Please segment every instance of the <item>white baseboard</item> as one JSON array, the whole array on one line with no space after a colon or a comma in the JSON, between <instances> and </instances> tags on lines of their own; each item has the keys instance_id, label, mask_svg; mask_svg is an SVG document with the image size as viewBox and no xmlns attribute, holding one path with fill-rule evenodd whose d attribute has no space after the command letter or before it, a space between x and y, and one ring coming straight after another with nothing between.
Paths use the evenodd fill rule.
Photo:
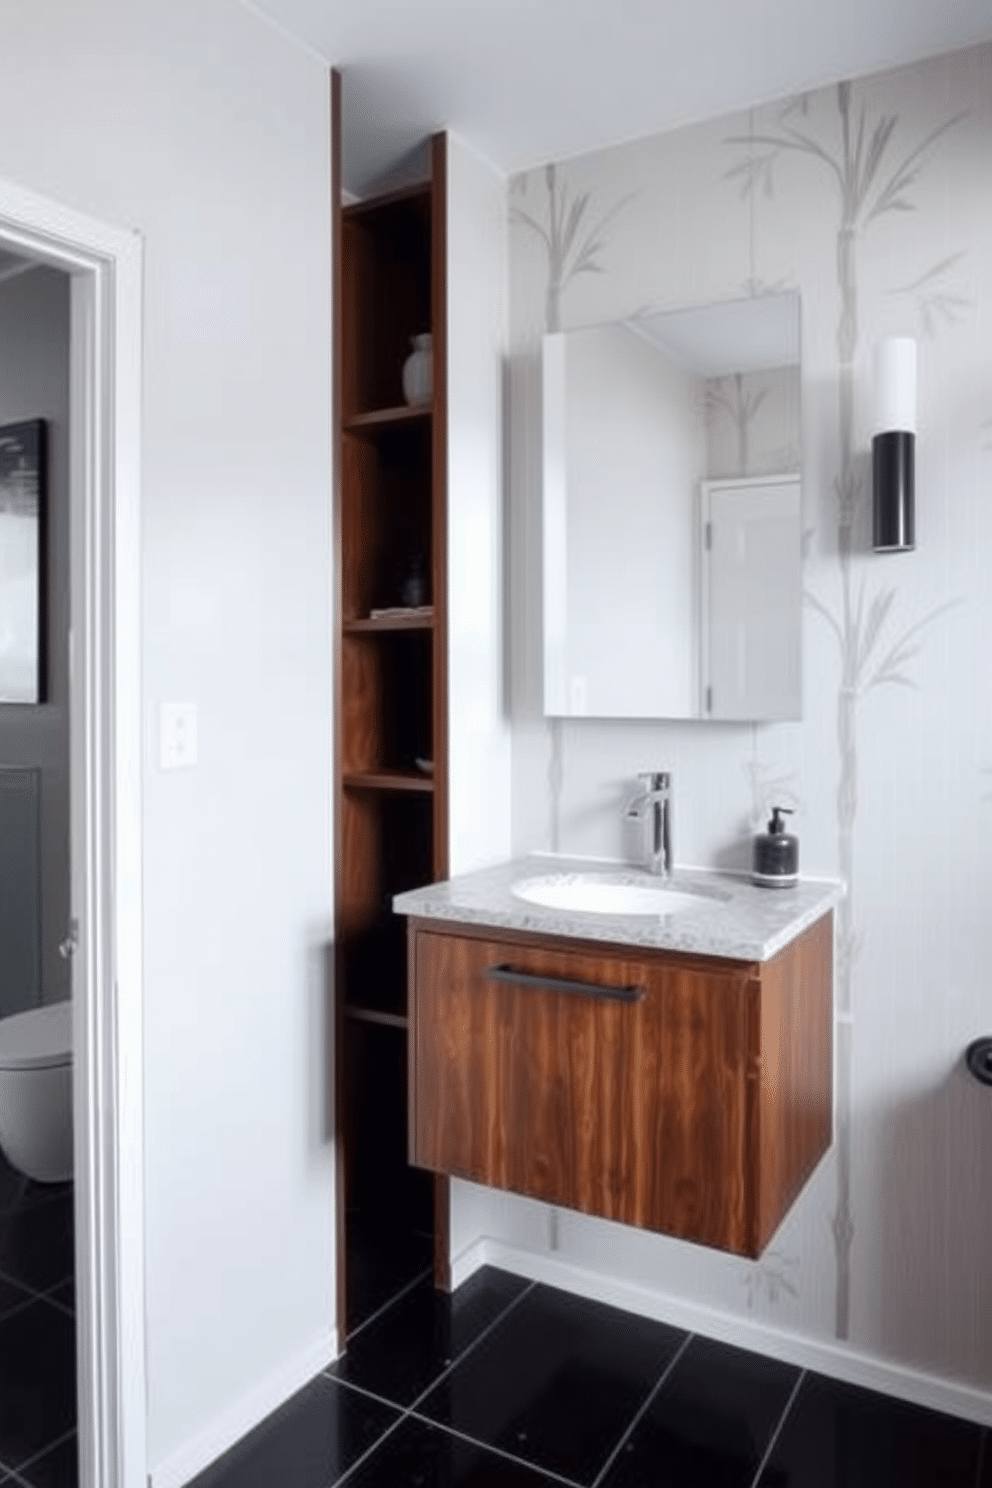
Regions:
<instances>
[{"instance_id":1,"label":"white baseboard","mask_svg":"<svg viewBox=\"0 0 992 1488\"><path fill-rule=\"evenodd\" d=\"M774 1327L749 1317L725 1312L571 1264L548 1253L535 1252L482 1236L452 1260L452 1285L457 1286L484 1263L726 1343L748 1349L821 1374L992 1427L992 1394L970 1385L925 1373L831 1340L819 1340Z\"/></svg>"},{"instance_id":2,"label":"white baseboard","mask_svg":"<svg viewBox=\"0 0 992 1488\"><path fill-rule=\"evenodd\" d=\"M456 1289L477 1270L484 1264L499 1265L516 1274L526 1274L513 1265L494 1259L495 1249L502 1251L507 1247L481 1236L450 1260L452 1290Z\"/></svg>"},{"instance_id":3,"label":"white baseboard","mask_svg":"<svg viewBox=\"0 0 992 1488\"><path fill-rule=\"evenodd\" d=\"M197 1436L163 1462L150 1470L148 1477L149 1488L181 1488L219 1457L337 1358L339 1354L337 1332L335 1328L319 1343L276 1373L269 1376Z\"/></svg>"}]
</instances>

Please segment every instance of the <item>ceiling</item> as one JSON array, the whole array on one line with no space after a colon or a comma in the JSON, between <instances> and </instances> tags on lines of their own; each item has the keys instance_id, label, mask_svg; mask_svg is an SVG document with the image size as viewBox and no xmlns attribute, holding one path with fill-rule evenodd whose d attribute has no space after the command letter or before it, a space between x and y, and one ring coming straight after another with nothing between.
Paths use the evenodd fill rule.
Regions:
<instances>
[{"instance_id":1,"label":"ceiling","mask_svg":"<svg viewBox=\"0 0 992 1488\"><path fill-rule=\"evenodd\" d=\"M731 374L799 366L800 358L800 297L794 292L756 296L685 309L644 315L625 323L638 334L653 344L667 362L702 377L723 377Z\"/></svg>"},{"instance_id":2,"label":"ceiling","mask_svg":"<svg viewBox=\"0 0 992 1488\"><path fill-rule=\"evenodd\" d=\"M447 126L507 173L870 72L992 39L991 0L241 0L244 5L296 38L343 73L345 186L360 195L433 131Z\"/></svg>"}]
</instances>

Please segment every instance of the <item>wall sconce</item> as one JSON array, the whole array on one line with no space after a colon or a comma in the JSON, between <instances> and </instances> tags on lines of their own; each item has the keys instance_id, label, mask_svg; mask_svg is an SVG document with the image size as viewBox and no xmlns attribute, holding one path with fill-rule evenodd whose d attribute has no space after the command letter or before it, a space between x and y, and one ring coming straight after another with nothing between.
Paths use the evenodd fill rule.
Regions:
<instances>
[{"instance_id":1,"label":"wall sconce","mask_svg":"<svg viewBox=\"0 0 992 1488\"><path fill-rule=\"evenodd\" d=\"M876 349L874 365L876 430L872 443L873 487L873 546L876 551L909 551L915 548L914 460L916 421L916 344L912 338L892 337L881 342Z\"/></svg>"}]
</instances>

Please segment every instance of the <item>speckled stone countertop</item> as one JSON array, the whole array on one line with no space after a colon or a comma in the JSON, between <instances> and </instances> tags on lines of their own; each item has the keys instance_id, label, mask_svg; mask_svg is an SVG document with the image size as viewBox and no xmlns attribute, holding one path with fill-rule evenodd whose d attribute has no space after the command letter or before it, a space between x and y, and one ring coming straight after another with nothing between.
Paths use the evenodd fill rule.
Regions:
<instances>
[{"instance_id":1,"label":"speckled stone countertop","mask_svg":"<svg viewBox=\"0 0 992 1488\"><path fill-rule=\"evenodd\" d=\"M394 896L393 910L404 915L470 925L748 961L767 961L841 900L844 890L838 881L807 879L788 889L761 889L746 878L708 870L677 868L669 881L663 881L639 869L616 863L571 859L542 853L484 869ZM529 879L564 880L577 876L603 883L672 889L699 897L699 907L668 914L608 914L547 908L516 896L512 887Z\"/></svg>"}]
</instances>

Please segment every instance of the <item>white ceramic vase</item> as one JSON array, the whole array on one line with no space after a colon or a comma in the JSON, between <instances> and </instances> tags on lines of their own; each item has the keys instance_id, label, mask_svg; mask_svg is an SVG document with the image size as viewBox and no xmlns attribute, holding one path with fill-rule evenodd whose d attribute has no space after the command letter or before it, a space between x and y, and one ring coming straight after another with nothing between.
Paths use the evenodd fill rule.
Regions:
<instances>
[{"instance_id":1,"label":"white ceramic vase","mask_svg":"<svg viewBox=\"0 0 992 1488\"><path fill-rule=\"evenodd\" d=\"M415 405L429 402L432 396L433 370L432 338L430 332L411 336L411 343L414 348L404 363L402 371L402 383L404 395L408 404Z\"/></svg>"}]
</instances>

